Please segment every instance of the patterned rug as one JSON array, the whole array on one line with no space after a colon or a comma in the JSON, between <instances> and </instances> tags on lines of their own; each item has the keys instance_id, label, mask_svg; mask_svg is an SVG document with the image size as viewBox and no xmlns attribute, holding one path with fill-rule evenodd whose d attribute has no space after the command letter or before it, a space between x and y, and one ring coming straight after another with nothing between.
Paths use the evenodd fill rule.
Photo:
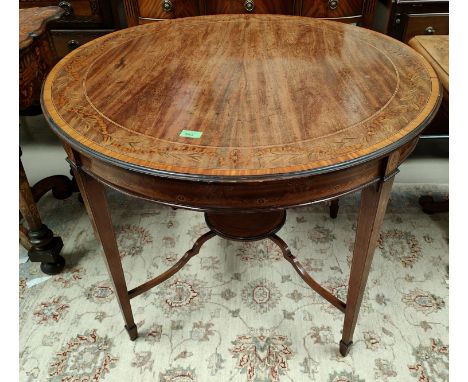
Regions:
<instances>
[{"instance_id":1,"label":"patterned rug","mask_svg":"<svg viewBox=\"0 0 468 382\"><path fill-rule=\"evenodd\" d=\"M247 243L232 242L217 237L205 243L199 255L193 258L182 271L159 286L131 301L140 336L134 343L129 340L101 253L84 209L75 196L65 201L57 201L47 194L39 204L44 220L64 240L63 252L68 265L60 275L49 277L40 272L39 264L25 261L25 251L20 249L20 380L64 382L111 381L208 382L212 381L267 382L273 381L368 382L425 382L448 381L448 214L424 215L417 203L418 196L430 190L439 198L447 195L448 187L396 185L392 194L371 271L354 338L354 347L345 359L338 352L343 315L309 288L282 257L277 247L270 241ZM132 288L164 271L180 257L206 229L202 213L176 210L109 192L111 209L128 286ZM338 297L345 300L358 208L358 195L342 198L338 219L329 218L327 204L289 210L286 224L279 233L311 274Z\"/></svg>"}]
</instances>

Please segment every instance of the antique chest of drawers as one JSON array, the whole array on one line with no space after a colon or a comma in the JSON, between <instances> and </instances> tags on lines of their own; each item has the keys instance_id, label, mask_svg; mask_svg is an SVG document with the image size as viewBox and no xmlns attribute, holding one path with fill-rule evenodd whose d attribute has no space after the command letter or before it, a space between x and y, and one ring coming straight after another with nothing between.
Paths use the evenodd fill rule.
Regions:
<instances>
[{"instance_id":1,"label":"antique chest of drawers","mask_svg":"<svg viewBox=\"0 0 468 382\"><path fill-rule=\"evenodd\" d=\"M52 6L59 6L64 10L64 14L61 19L53 22L49 24L51 35L55 49L59 58L63 57L72 50L81 45L95 38L110 32L123 26L119 20L118 13L118 7L120 0L32 0L19 0L19 7L22 8Z\"/></svg>"},{"instance_id":2,"label":"antique chest of drawers","mask_svg":"<svg viewBox=\"0 0 468 382\"><path fill-rule=\"evenodd\" d=\"M263 14L261 13L292 15L299 15L311 17L334 19L345 22L354 23L367 27L371 26L376 0L124 0L125 9L127 20L129 26L137 25L142 23L174 18L204 15L221 14L240 14L244 13Z\"/></svg>"},{"instance_id":3,"label":"antique chest of drawers","mask_svg":"<svg viewBox=\"0 0 468 382\"><path fill-rule=\"evenodd\" d=\"M445 35L449 34L449 0L378 0L376 7L376 15L374 23L374 29L385 33L406 43L413 37L417 35Z\"/></svg>"}]
</instances>

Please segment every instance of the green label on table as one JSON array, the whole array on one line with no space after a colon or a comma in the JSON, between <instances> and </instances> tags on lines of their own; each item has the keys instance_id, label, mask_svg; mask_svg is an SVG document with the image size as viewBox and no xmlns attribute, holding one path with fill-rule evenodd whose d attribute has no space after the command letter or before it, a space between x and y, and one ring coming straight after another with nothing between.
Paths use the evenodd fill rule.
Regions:
<instances>
[{"instance_id":1,"label":"green label on table","mask_svg":"<svg viewBox=\"0 0 468 382\"><path fill-rule=\"evenodd\" d=\"M180 134L181 137L191 138L195 138L196 139L201 138L201 137L203 133L198 131L184 130L182 130Z\"/></svg>"}]
</instances>

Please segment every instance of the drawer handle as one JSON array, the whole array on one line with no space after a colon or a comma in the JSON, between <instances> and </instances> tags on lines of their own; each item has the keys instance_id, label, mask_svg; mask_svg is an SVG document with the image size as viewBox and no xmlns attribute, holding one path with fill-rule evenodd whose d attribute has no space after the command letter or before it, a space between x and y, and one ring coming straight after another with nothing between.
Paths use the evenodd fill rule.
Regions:
<instances>
[{"instance_id":1,"label":"drawer handle","mask_svg":"<svg viewBox=\"0 0 468 382\"><path fill-rule=\"evenodd\" d=\"M254 10L255 6L255 4L253 0L246 0L244 3L245 10L248 12L252 12Z\"/></svg>"},{"instance_id":2,"label":"drawer handle","mask_svg":"<svg viewBox=\"0 0 468 382\"><path fill-rule=\"evenodd\" d=\"M73 14L73 8L69 1L62 1L57 5L65 11L64 14L64 16L69 16Z\"/></svg>"},{"instance_id":3,"label":"drawer handle","mask_svg":"<svg viewBox=\"0 0 468 382\"><path fill-rule=\"evenodd\" d=\"M167 12L171 12L173 9L173 5L171 1L169 0L164 0L162 6L164 11Z\"/></svg>"},{"instance_id":4,"label":"drawer handle","mask_svg":"<svg viewBox=\"0 0 468 382\"><path fill-rule=\"evenodd\" d=\"M331 10L335 10L338 6L339 4L339 0L329 0L328 2L328 6Z\"/></svg>"},{"instance_id":5,"label":"drawer handle","mask_svg":"<svg viewBox=\"0 0 468 382\"><path fill-rule=\"evenodd\" d=\"M68 48L71 50L75 49L80 46L80 42L76 40L72 39L71 41L70 39L67 43Z\"/></svg>"},{"instance_id":6,"label":"drawer handle","mask_svg":"<svg viewBox=\"0 0 468 382\"><path fill-rule=\"evenodd\" d=\"M434 35L436 32L435 28L431 26L427 27L425 30L425 34L428 35Z\"/></svg>"}]
</instances>

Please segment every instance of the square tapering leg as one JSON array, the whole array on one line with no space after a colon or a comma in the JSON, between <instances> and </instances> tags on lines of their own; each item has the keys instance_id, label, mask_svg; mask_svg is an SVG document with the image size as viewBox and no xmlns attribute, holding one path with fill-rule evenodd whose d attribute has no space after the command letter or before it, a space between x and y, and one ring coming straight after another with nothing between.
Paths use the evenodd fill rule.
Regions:
<instances>
[{"instance_id":1,"label":"square tapering leg","mask_svg":"<svg viewBox=\"0 0 468 382\"><path fill-rule=\"evenodd\" d=\"M137 328L134 321L130 300L123 270L120 256L110 215L104 186L95 179L79 169L74 169L74 174L90 219L92 223L96 236L102 245L108 271L111 277L125 323L125 327L129 335L131 340L135 340L138 335Z\"/></svg>"},{"instance_id":2,"label":"square tapering leg","mask_svg":"<svg viewBox=\"0 0 468 382\"><path fill-rule=\"evenodd\" d=\"M350 349L357 320L371 265L381 226L389 198L394 178L393 177L381 183L370 185L362 190L360 207L350 275L342 337L340 344L340 352L343 356L347 355Z\"/></svg>"}]
</instances>

